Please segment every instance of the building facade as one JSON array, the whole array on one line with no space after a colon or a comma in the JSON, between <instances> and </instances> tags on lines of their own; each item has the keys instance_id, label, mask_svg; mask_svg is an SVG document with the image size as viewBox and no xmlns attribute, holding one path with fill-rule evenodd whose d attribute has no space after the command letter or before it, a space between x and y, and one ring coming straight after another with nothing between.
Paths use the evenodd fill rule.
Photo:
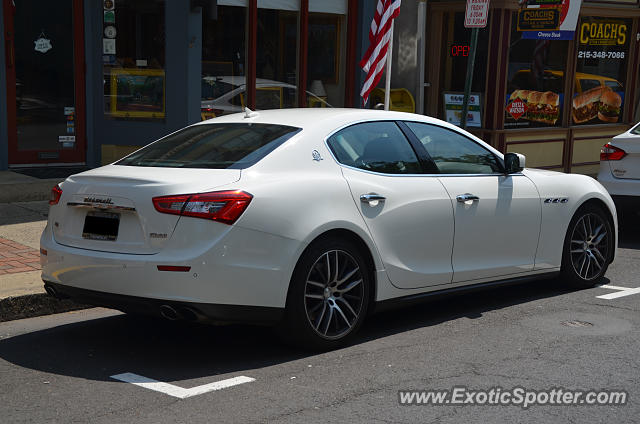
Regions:
<instances>
[{"instance_id":1,"label":"building facade","mask_svg":"<svg viewBox=\"0 0 640 424\"><path fill-rule=\"evenodd\" d=\"M45 3L34 0L2 0L0 59L0 169L29 166L98 165L108 163L168 133L200 120L248 108L323 107L362 107L358 93L364 76L357 64L368 43L368 31L377 0L66 0ZM469 125L472 132L503 151L517 151L527 156L529 166L592 174L597 167L599 150L609 137L623 131L638 120L639 7L637 1L582 3L574 40L528 40L517 27L518 5L517 1L492 0L487 28L480 30ZM459 116L459 98L464 86L470 31L463 27L465 1L404 0L394 31L392 88L402 90L404 108L454 122ZM577 119L573 111L582 94L599 87L620 97L617 116L601 120L596 115L589 120ZM529 106L536 103L521 98L532 93L544 93L553 116L545 118L531 109L519 115L518 100Z\"/></svg>"}]
</instances>

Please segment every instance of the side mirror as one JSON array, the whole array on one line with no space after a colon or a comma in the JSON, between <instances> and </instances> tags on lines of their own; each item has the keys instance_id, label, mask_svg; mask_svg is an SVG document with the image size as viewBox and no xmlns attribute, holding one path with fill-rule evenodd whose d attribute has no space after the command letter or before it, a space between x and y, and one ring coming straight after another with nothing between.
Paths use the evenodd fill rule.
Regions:
<instances>
[{"instance_id":1,"label":"side mirror","mask_svg":"<svg viewBox=\"0 0 640 424\"><path fill-rule=\"evenodd\" d=\"M505 174L511 174L521 172L525 167L525 156L521 154L515 153L506 153L504 156Z\"/></svg>"}]
</instances>

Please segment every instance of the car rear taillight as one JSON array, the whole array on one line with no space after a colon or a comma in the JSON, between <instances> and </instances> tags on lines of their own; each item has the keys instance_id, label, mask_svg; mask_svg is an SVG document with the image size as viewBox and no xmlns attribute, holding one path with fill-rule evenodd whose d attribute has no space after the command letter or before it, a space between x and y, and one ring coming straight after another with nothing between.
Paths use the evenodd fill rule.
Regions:
<instances>
[{"instance_id":1,"label":"car rear taillight","mask_svg":"<svg viewBox=\"0 0 640 424\"><path fill-rule=\"evenodd\" d=\"M55 185L51 190L49 202L49 205L54 205L58 204L62 194L62 190L59 185Z\"/></svg>"},{"instance_id":2,"label":"car rear taillight","mask_svg":"<svg viewBox=\"0 0 640 424\"><path fill-rule=\"evenodd\" d=\"M623 150L608 143L601 148L600 159L602 161L615 161L620 160L628 154Z\"/></svg>"},{"instance_id":3,"label":"car rear taillight","mask_svg":"<svg viewBox=\"0 0 640 424\"><path fill-rule=\"evenodd\" d=\"M240 217L251 201L253 197L252 195L242 191L221 191L217 192L166 196L157 197L153 198L153 203L156 210L162 213L202 218L213 220L227 224L232 224Z\"/></svg>"}]
</instances>

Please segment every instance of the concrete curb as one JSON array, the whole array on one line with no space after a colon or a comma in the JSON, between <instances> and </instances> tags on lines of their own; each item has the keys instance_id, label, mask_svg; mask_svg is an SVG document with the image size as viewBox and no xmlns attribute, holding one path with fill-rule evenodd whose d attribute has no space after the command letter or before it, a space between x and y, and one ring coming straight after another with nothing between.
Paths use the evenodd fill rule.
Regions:
<instances>
[{"instance_id":1,"label":"concrete curb","mask_svg":"<svg viewBox=\"0 0 640 424\"><path fill-rule=\"evenodd\" d=\"M40 294L32 294L5 298L0 300L0 322L9 321L46 315L67 312L75 310L91 308L94 307L76 303L70 300L58 300L45 293Z\"/></svg>"}]
</instances>

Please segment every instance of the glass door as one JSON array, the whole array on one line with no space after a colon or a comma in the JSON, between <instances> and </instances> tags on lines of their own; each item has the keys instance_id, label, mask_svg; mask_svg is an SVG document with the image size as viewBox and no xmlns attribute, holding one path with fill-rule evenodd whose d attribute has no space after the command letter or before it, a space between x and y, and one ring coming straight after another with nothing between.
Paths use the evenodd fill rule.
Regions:
<instances>
[{"instance_id":1,"label":"glass door","mask_svg":"<svg viewBox=\"0 0 640 424\"><path fill-rule=\"evenodd\" d=\"M44 2L36 0L4 0L5 33L7 44L7 60L9 155L9 165L40 164L81 163L85 162L84 115L84 95L82 1L78 0L60 0L56 2Z\"/></svg>"}]
</instances>

